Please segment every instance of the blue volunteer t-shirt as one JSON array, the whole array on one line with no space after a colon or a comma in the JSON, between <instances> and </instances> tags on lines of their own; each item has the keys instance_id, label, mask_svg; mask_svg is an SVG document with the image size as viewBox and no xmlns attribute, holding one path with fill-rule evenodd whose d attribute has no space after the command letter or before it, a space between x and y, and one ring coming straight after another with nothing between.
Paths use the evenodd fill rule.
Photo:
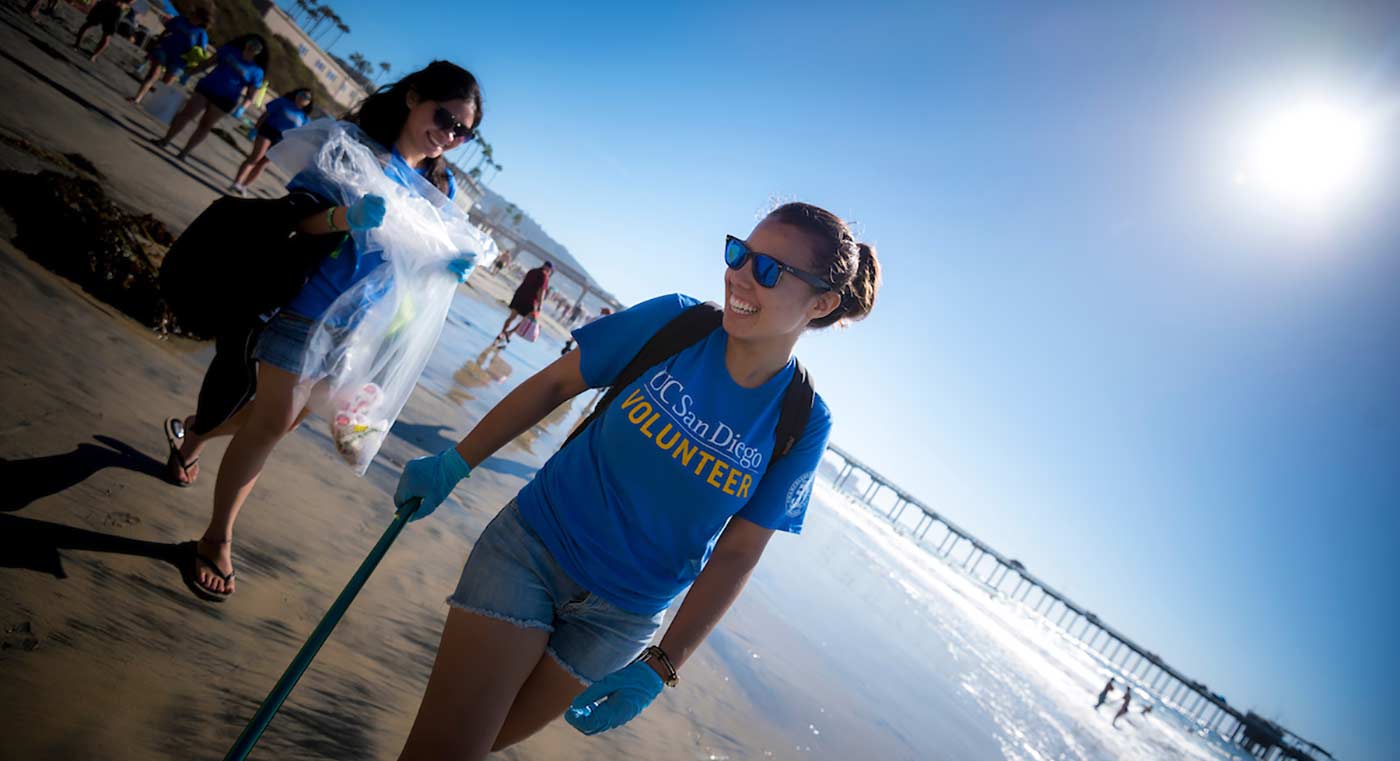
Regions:
<instances>
[{"instance_id":1,"label":"blue volunteer t-shirt","mask_svg":"<svg viewBox=\"0 0 1400 761\"><path fill-rule=\"evenodd\" d=\"M327 256L302 289L285 307L293 312L314 319L319 318L334 302L338 297L385 262L381 251L360 252L352 237L347 235L341 247ZM328 199L337 199L339 195L318 173L303 171L294 177L287 186L289 190L307 190ZM385 174L405 187L413 187L407 177L416 172L422 177L422 173L408 166L397 150L393 150L389 163L385 167ZM455 183L449 171L447 197L452 200L456 195Z\"/></svg>"},{"instance_id":2,"label":"blue volunteer t-shirt","mask_svg":"<svg viewBox=\"0 0 1400 761\"><path fill-rule=\"evenodd\" d=\"M203 27L195 26L190 20L183 16L178 16L169 20L165 25L166 35L159 46L171 65L182 65L182 58L192 47L205 47L209 43L207 32Z\"/></svg>"},{"instance_id":3,"label":"blue volunteer t-shirt","mask_svg":"<svg viewBox=\"0 0 1400 761\"><path fill-rule=\"evenodd\" d=\"M196 89L203 94L227 100L237 100L245 88L255 89L262 83L264 75L263 69L254 62L244 60L241 48L231 44L218 48L217 55L218 63L200 82Z\"/></svg>"},{"instance_id":4,"label":"blue volunteer t-shirt","mask_svg":"<svg viewBox=\"0 0 1400 761\"><path fill-rule=\"evenodd\" d=\"M721 329L651 369L626 388L597 420L549 460L517 497L522 517L533 528L568 575L595 594L625 610L648 615L665 609L700 573L729 518L736 516L770 529L799 533L802 526L815 472L830 432L830 413L820 395L815 398L809 421L800 441L770 469L781 402L794 372L794 362L758 388L743 388L732 379L725 364L727 334ZM574 330L583 377L590 387L607 386L660 327L698 301L678 294L653 299Z\"/></svg>"},{"instance_id":5,"label":"blue volunteer t-shirt","mask_svg":"<svg viewBox=\"0 0 1400 761\"><path fill-rule=\"evenodd\" d=\"M309 118L303 110L290 98L283 96L270 101L265 107L264 125L269 128L278 132L283 132L302 126L308 122Z\"/></svg>"}]
</instances>

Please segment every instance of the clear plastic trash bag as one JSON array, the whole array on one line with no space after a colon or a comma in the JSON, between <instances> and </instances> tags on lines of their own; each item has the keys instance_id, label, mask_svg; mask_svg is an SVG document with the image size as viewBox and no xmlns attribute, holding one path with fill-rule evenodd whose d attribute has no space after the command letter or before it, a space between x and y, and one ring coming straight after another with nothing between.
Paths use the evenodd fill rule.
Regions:
<instances>
[{"instance_id":1,"label":"clear plastic trash bag","mask_svg":"<svg viewBox=\"0 0 1400 761\"><path fill-rule=\"evenodd\" d=\"M285 133L283 140L268 153L271 160L341 206L351 204L368 193L385 198L387 214L380 228L351 233L359 252L380 252L385 262L342 294L318 320L303 358L297 397L330 420L330 432L338 452L358 475L363 475L413 390L440 335L459 281L446 265L455 258L468 258L485 265L497 254L493 240L469 222L465 211L400 161L369 147L373 144L355 125L323 119Z\"/></svg>"},{"instance_id":2,"label":"clear plastic trash bag","mask_svg":"<svg viewBox=\"0 0 1400 761\"><path fill-rule=\"evenodd\" d=\"M143 100L142 105L148 113L162 123L169 124L183 107L189 97L184 89L172 84L157 82Z\"/></svg>"}]
</instances>

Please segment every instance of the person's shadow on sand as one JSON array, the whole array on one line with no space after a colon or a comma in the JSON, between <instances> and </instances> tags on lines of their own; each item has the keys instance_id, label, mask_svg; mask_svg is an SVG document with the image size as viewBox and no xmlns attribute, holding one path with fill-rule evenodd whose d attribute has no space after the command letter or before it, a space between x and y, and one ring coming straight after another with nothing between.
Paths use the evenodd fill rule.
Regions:
<instances>
[{"instance_id":1,"label":"person's shadow on sand","mask_svg":"<svg viewBox=\"0 0 1400 761\"><path fill-rule=\"evenodd\" d=\"M169 563L178 569L180 562L179 545L140 540L11 515L0 515L0 567L28 569L63 579L67 577L59 550L64 549L142 556Z\"/></svg>"},{"instance_id":2,"label":"person's shadow on sand","mask_svg":"<svg viewBox=\"0 0 1400 761\"><path fill-rule=\"evenodd\" d=\"M81 442L70 452L21 460L0 460L0 482L6 485L0 495L0 510L7 513L22 509L36 500L75 486L104 468L117 467L164 479L164 465L121 441L97 434L94 439L102 445ZM0 514L0 567L24 568L66 579L59 549L71 549L143 556L179 566L178 544L144 541L48 522Z\"/></svg>"},{"instance_id":3,"label":"person's shadow on sand","mask_svg":"<svg viewBox=\"0 0 1400 761\"><path fill-rule=\"evenodd\" d=\"M102 469L117 467L164 479L164 464L118 440L96 434L93 438L103 446L85 442L80 443L70 452L21 460L0 460L0 482L6 486L0 493L0 512L12 512L22 509L38 499L63 491L84 481Z\"/></svg>"}]
</instances>

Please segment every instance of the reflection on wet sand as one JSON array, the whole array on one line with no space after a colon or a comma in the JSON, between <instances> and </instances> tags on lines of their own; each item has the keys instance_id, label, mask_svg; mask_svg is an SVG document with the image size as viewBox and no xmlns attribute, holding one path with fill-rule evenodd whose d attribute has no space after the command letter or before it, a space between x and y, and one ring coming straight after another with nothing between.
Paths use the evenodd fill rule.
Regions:
<instances>
[{"instance_id":1,"label":"reflection on wet sand","mask_svg":"<svg viewBox=\"0 0 1400 761\"><path fill-rule=\"evenodd\" d=\"M446 397L458 404L477 399L469 390L500 383L510 376L515 368L502 357L502 350L493 346L489 346L482 353L467 362L451 376L457 387L448 389Z\"/></svg>"},{"instance_id":2,"label":"reflection on wet sand","mask_svg":"<svg viewBox=\"0 0 1400 761\"><path fill-rule=\"evenodd\" d=\"M451 401L458 404L477 400L478 396L470 391L502 383L511 376L515 369L503 356L503 349L493 345L487 347L483 352L465 363L451 376L455 385L444 394ZM563 441L580 415L569 425L562 425L567 420L571 420L578 398L562 404L520 436L515 443L531 454L548 454ZM597 400L596 393L582 406L586 413ZM536 444L542 441L547 443L537 451Z\"/></svg>"},{"instance_id":3,"label":"reflection on wet sand","mask_svg":"<svg viewBox=\"0 0 1400 761\"><path fill-rule=\"evenodd\" d=\"M560 425L569 417L574 410L578 397L562 404L549 413L543 420L523 433L514 441L532 454L546 454L563 442L572 426ZM545 442L541 451L537 452L534 445L539 442Z\"/></svg>"}]
</instances>

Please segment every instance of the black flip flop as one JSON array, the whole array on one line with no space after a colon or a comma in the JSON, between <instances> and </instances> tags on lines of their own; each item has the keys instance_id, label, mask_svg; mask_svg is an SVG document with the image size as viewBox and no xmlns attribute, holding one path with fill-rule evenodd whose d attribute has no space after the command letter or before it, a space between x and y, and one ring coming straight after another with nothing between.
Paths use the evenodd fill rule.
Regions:
<instances>
[{"instance_id":1,"label":"black flip flop","mask_svg":"<svg viewBox=\"0 0 1400 761\"><path fill-rule=\"evenodd\" d=\"M201 563L226 583L234 580L236 572L225 574L218 568L217 564L200 553L198 547L198 541L192 540L178 544L179 560L178 565L183 581L193 594L207 602L222 603L234 593L218 593L199 584L198 571Z\"/></svg>"},{"instance_id":2,"label":"black flip flop","mask_svg":"<svg viewBox=\"0 0 1400 761\"><path fill-rule=\"evenodd\" d=\"M166 421L164 428L170 452L166 466L167 480L174 485L186 488L193 485L193 481L181 481L173 477L171 471L172 467L177 465L186 477L190 476L189 469L200 461L198 457L186 463L179 451L185 434L183 422L176 418L171 418Z\"/></svg>"}]
</instances>

